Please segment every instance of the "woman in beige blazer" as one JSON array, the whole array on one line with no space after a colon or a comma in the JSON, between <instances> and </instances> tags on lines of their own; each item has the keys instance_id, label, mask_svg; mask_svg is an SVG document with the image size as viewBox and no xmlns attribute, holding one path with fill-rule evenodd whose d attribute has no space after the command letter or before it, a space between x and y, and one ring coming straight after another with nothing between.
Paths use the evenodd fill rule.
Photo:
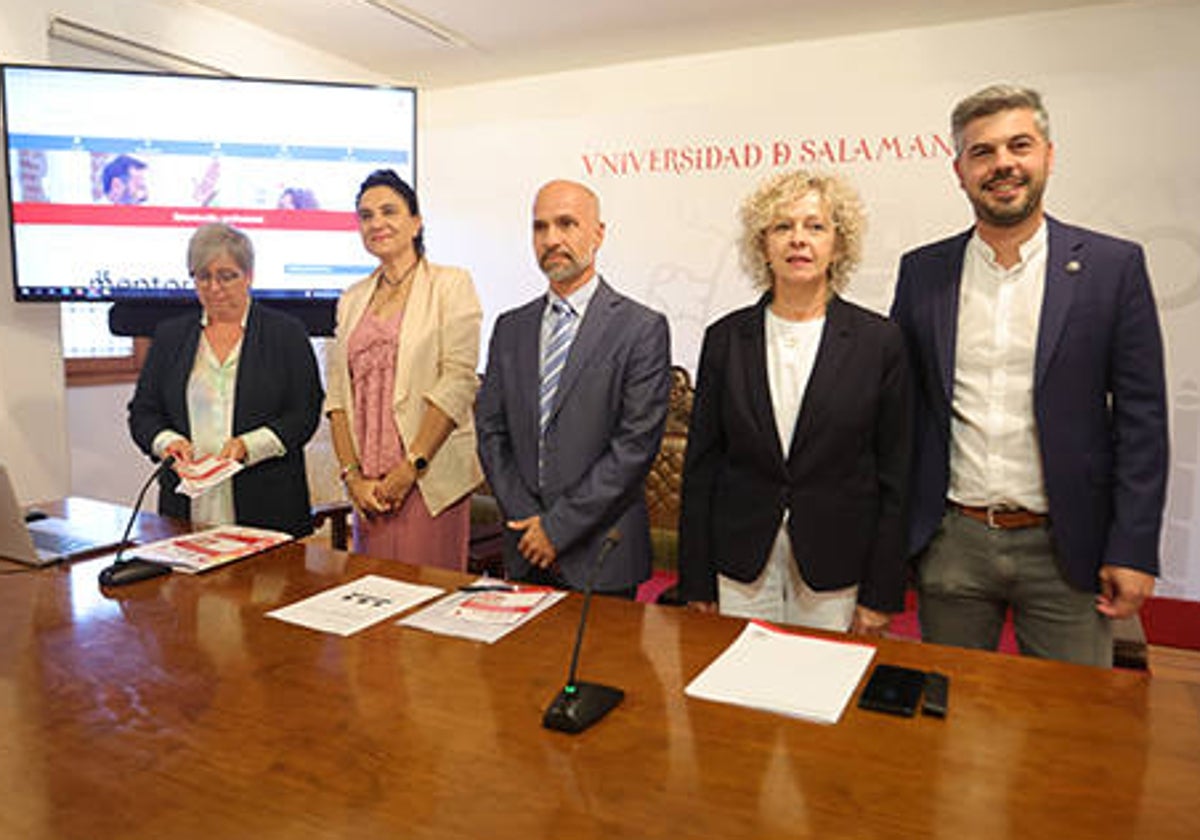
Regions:
<instances>
[{"instance_id":1,"label":"woman in beige blazer","mask_svg":"<svg viewBox=\"0 0 1200 840\"><path fill-rule=\"evenodd\" d=\"M360 231L366 250L379 260L378 269L343 292L338 304L335 348L328 364L325 412L330 420L333 446L341 466L341 477L354 508L354 550L360 553L465 570L470 522L469 496L483 478L476 454L473 414L482 312L471 278L463 269L433 265L424 258L422 223L415 191L390 169L373 172L360 187L357 204Z\"/></svg>"}]
</instances>

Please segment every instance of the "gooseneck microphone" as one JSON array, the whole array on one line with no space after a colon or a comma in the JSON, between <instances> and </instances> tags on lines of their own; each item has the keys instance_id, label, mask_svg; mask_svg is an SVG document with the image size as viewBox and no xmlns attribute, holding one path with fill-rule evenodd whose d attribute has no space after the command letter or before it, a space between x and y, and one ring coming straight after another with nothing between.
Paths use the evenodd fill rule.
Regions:
<instances>
[{"instance_id":1,"label":"gooseneck microphone","mask_svg":"<svg viewBox=\"0 0 1200 840\"><path fill-rule=\"evenodd\" d=\"M150 486L166 470L174 464L176 458L172 455L167 455L156 467L142 486L138 494L112 564L101 571L99 575L100 586L110 587L123 585L171 573L171 568L165 565L137 559L124 559L123 555L134 523L140 511L144 497Z\"/></svg>"},{"instance_id":2,"label":"gooseneck microphone","mask_svg":"<svg viewBox=\"0 0 1200 840\"><path fill-rule=\"evenodd\" d=\"M619 543L620 533L614 528L605 537L585 585L584 601L566 684L553 700L543 716L543 727L573 734L584 731L602 718L624 699L624 691L618 688L592 683L576 681L576 675L582 641L592 598L594 581L606 556Z\"/></svg>"}]
</instances>

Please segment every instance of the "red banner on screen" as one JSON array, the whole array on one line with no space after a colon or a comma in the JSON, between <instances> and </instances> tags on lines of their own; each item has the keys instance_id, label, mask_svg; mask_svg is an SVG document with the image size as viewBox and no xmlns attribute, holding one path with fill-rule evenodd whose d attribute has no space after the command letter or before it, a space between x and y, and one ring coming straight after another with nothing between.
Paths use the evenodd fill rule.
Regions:
<instances>
[{"instance_id":1,"label":"red banner on screen","mask_svg":"<svg viewBox=\"0 0 1200 840\"><path fill-rule=\"evenodd\" d=\"M79 226L190 227L219 222L247 229L330 231L353 231L357 229L357 219L352 211L295 210L242 210L230 208L214 209L178 207L90 205L44 203L18 203L13 206L13 222L17 224L72 225Z\"/></svg>"}]
</instances>

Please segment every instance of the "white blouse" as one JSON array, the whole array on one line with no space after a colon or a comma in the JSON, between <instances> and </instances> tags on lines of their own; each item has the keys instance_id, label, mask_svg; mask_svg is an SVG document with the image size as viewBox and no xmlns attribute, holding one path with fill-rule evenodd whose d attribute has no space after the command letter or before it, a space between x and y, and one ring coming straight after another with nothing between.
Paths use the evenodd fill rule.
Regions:
<instances>
[{"instance_id":1,"label":"white blouse","mask_svg":"<svg viewBox=\"0 0 1200 840\"><path fill-rule=\"evenodd\" d=\"M223 363L218 360L207 339L202 332L197 348L193 369L187 385L187 401L192 445L196 454L218 454L232 433L235 392L242 340L238 341ZM231 524L235 522L235 513L232 481L225 481L191 501L191 521L212 524Z\"/></svg>"},{"instance_id":2,"label":"white blouse","mask_svg":"<svg viewBox=\"0 0 1200 840\"><path fill-rule=\"evenodd\" d=\"M766 312L765 328L768 381L777 431L785 458L790 448L803 397L815 363L815 359L825 324L825 317L802 321L790 321L776 315L768 308Z\"/></svg>"}]
</instances>

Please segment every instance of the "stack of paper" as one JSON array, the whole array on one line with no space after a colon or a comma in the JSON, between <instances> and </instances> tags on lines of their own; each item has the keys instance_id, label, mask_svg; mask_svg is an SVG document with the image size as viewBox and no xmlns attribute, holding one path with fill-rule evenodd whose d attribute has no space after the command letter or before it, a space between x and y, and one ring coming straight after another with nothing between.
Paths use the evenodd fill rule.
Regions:
<instances>
[{"instance_id":1,"label":"stack of paper","mask_svg":"<svg viewBox=\"0 0 1200 840\"><path fill-rule=\"evenodd\" d=\"M731 645L687 686L685 692L688 696L784 714L821 723L832 724L838 721L874 655L875 647L865 644L833 641L782 631L764 623L750 622Z\"/></svg>"}]
</instances>

